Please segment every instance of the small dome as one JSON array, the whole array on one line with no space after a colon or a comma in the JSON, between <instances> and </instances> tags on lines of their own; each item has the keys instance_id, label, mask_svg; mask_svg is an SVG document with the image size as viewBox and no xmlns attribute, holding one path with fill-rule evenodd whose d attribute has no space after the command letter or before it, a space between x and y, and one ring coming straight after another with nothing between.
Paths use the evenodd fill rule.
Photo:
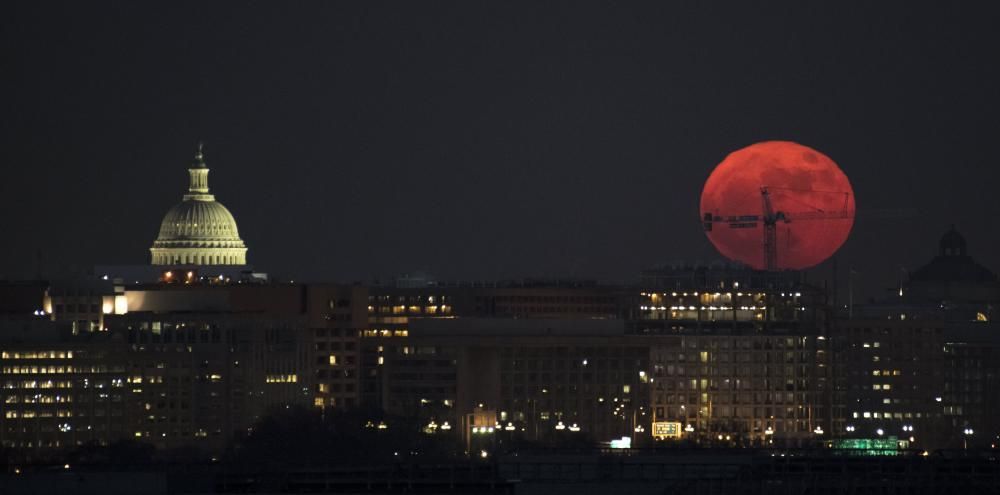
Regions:
<instances>
[{"instance_id":1,"label":"small dome","mask_svg":"<svg viewBox=\"0 0 1000 495\"><path fill-rule=\"evenodd\" d=\"M996 283L997 276L988 269L975 262L967 253L966 241L962 235L952 226L950 230L943 235L939 243L940 252L932 261L916 270L910 275L910 281L917 283L969 283L973 284Z\"/></svg>"},{"instance_id":2,"label":"small dome","mask_svg":"<svg viewBox=\"0 0 1000 495\"><path fill-rule=\"evenodd\" d=\"M963 236L952 226L950 230L943 235L939 243L940 253L941 256L966 256L966 242Z\"/></svg>"}]
</instances>

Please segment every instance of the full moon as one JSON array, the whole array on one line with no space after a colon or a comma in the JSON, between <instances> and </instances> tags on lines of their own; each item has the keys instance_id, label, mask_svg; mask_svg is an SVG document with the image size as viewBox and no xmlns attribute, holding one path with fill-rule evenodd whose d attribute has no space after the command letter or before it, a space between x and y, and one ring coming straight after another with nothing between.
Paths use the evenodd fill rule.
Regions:
<instances>
[{"instance_id":1,"label":"full moon","mask_svg":"<svg viewBox=\"0 0 1000 495\"><path fill-rule=\"evenodd\" d=\"M700 208L702 224L708 238L723 256L761 270L768 268L767 255L770 248L773 269L803 269L817 265L832 256L846 240L853 225L855 213L855 200L853 190L847 177L832 159L811 148L789 141L768 141L751 145L729 154L713 171L706 182L701 195ZM767 223L773 224L773 236L768 243Z\"/></svg>"}]
</instances>

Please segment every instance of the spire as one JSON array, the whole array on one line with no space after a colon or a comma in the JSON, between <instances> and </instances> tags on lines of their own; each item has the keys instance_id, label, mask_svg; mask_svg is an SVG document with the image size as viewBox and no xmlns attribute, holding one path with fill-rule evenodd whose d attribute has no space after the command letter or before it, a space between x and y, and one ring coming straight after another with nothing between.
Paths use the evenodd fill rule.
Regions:
<instances>
[{"instance_id":1,"label":"spire","mask_svg":"<svg viewBox=\"0 0 1000 495\"><path fill-rule=\"evenodd\" d=\"M190 181L188 194L183 197L185 201L190 200L213 201L214 197L209 193L208 178L209 169L206 165L204 158L203 146L203 142L199 141L194 159L189 168Z\"/></svg>"},{"instance_id":2,"label":"spire","mask_svg":"<svg viewBox=\"0 0 1000 495\"><path fill-rule=\"evenodd\" d=\"M192 163L192 168L206 168L206 165L204 159L203 147L204 143L200 140L197 145L197 148L194 160Z\"/></svg>"}]
</instances>

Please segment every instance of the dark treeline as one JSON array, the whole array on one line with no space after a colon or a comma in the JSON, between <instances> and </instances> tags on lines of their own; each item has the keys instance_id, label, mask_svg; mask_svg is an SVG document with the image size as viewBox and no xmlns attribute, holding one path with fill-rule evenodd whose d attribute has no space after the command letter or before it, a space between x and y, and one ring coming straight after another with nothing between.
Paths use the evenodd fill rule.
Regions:
<instances>
[{"instance_id":1,"label":"dark treeline","mask_svg":"<svg viewBox=\"0 0 1000 495\"><path fill-rule=\"evenodd\" d=\"M272 410L255 425L234 435L224 452L214 453L194 448L161 450L148 443L130 439L117 441L105 446L94 443L28 456L23 451L7 450L1 454L8 466L88 466L117 469L138 469L154 465L189 464L219 464L241 469L251 467L270 468L346 465L390 464L399 462L442 463L478 459L484 449L492 456L519 450L543 450L557 445L561 448L589 448L598 446L585 434L550 435L543 441L536 442L525 438L521 432L509 432L498 429L496 433L476 438L469 446L463 442L457 428L428 434L423 423L414 418L389 416L376 412L360 410L346 411L328 411L298 406L287 406Z\"/></svg>"}]
</instances>

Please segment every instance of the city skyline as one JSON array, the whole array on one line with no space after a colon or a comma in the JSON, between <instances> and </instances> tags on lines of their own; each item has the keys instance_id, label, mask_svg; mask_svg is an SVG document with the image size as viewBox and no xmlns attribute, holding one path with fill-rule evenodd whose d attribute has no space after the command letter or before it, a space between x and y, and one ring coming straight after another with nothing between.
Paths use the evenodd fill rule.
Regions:
<instances>
[{"instance_id":1,"label":"city skyline","mask_svg":"<svg viewBox=\"0 0 1000 495\"><path fill-rule=\"evenodd\" d=\"M176 198L194 143L204 138L216 190L239 220L253 266L279 275L341 281L382 279L422 270L442 279L491 279L542 276L634 280L641 269L661 263L720 259L697 224L697 198L710 171L732 150L766 139L791 139L821 150L840 164L857 189L858 223L837 257L844 284L848 267L855 267L859 293L875 297L933 256L932 241L953 224L969 239L970 253L988 268L1000 266L998 232L988 228L1000 205L988 199L997 175L988 146L997 69L985 61L995 38L985 9L871 6L862 13L836 8L673 7L635 4L620 8L588 3L565 6L324 6L320 15L308 16L296 8L207 6L155 13L140 6L52 10L21 5L3 23L13 76L0 83L11 104L1 158L10 165L3 193L9 204L32 205L2 213L7 236L0 273L7 278L33 278L38 250L47 274L102 264L146 264L157 221ZM829 276L829 262L813 271L814 280Z\"/></svg>"}]
</instances>

